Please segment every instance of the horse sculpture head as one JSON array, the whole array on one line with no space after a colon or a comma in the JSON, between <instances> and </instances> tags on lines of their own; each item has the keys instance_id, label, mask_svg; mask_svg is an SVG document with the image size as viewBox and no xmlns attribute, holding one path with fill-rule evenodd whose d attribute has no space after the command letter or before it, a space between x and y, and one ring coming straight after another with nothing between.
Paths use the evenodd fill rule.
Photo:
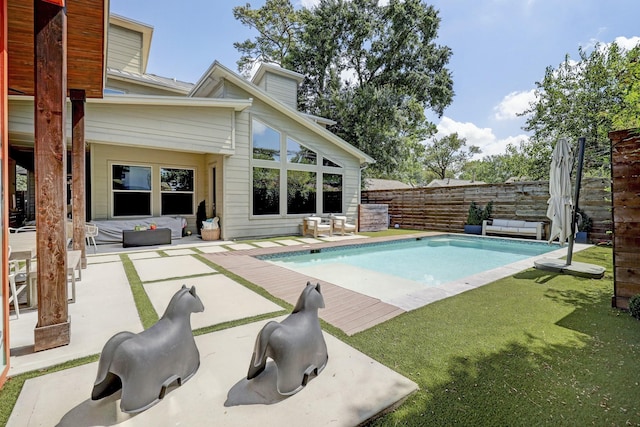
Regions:
<instances>
[{"instance_id":1,"label":"horse sculpture head","mask_svg":"<svg viewBox=\"0 0 640 427\"><path fill-rule=\"evenodd\" d=\"M200 312L204 311L204 306L200 298L196 293L196 287L187 288L184 284L181 289L172 297L162 318L166 317L170 318L190 313Z\"/></svg>"},{"instance_id":2,"label":"horse sculpture head","mask_svg":"<svg viewBox=\"0 0 640 427\"><path fill-rule=\"evenodd\" d=\"M306 288L304 289L297 302L292 312L292 313L296 313L304 310L313 309L324 308L325 306L324 300L321 291L320 284L313 285L311 282L307 282Z\"/></svg>"}]
</instances>

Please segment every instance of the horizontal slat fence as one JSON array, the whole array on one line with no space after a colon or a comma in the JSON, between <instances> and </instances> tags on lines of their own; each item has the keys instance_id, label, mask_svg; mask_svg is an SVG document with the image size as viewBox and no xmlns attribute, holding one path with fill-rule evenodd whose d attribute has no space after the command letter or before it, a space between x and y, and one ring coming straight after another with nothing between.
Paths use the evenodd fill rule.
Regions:
<instances>
[{"instance_id":1,"label":"horizontal slat fence","mask_svg":"<svg viewBox=\"0 0 640 427\"><path fill-rule=\"evenodd\" d=\"M635 295L640 294L640 154L640 137L637 132L627 131L619 131L608 134L611 142L613 205L614 231L614 294L612 306L625 309L629 307L629 299Z\"/></svg>"},{"instance_id":2,"label":"horizontal slat fence","mask_svg":"<svg viewBox=\"0 0 640 427\"><path fill-rule=\"evenodd\" d=\"M431 188L421 188L362 191L361 204L387 204L390 218L390 228L398 224L400 228L452 232L463 232L470 203L474 202L484 207L489 201L493 201L493 218L499 218L550 222L546 216L548 195L548 181L529 181L512 183ZM598 178L583 178L581 188L579 206L593 220L593 226L589 236L591 242L607 241L611 240L612 221L611 214L610 180Z\"/></svg>"}]
</instances>

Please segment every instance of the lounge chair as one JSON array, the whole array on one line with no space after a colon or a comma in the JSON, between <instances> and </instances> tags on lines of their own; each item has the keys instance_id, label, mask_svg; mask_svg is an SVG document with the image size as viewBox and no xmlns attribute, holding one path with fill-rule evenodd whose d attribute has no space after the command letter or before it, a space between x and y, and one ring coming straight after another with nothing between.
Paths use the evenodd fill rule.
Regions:
<instances>
[{"instance_id":1,"label":"lounge chair","mask_svg":"<svg viewBox=\"0 0 640 427\"><path fill-rule=\"evenodd\" d=\"M347 216L331 216L332 222L333 232L343 235L347 233L352 233L356 234L358 230L357 218L353 222L349 224Z\"/></svg>"},{"instance_id":2,"label":"lounge chair","mask_svg":"<svg viewBox=\"0 0 640 427\"><path fill-rule=\"evenodd\" d=\"M310 233L315 238L317 238L319 234L327 234L332 235L332 223L322 223L322 218L313 216L304 218L303 223L303 237Z\"/></svg>"}]
</instances>

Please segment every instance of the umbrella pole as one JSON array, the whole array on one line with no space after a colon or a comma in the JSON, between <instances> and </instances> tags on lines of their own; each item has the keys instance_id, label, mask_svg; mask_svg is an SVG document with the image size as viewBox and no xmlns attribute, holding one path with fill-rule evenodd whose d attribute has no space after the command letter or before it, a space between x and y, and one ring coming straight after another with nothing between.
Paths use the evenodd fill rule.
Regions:
<instances>
[{"instance_id":1,"label":"umbrella pole","mask_svg":"<svg viewBox=\"0 0 640 427\"><path fill-rule=\"evenodd\" d=\"M571 265L573 248L575 236L575 231L577 214L582 174L582 169L584 157L585 145L585 137L581 137L578 139L579 149L579 154L578 165L574 195L574 204L571 225L571 232L569 238L568 251L566 265Z\"/></svg>"}]
</instances>

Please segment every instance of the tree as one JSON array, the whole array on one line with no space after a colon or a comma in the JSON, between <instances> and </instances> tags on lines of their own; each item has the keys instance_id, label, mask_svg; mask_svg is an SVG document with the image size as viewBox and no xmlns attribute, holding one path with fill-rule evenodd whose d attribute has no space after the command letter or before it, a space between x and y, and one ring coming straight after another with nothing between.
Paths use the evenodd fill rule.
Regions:
<instances>
[{"instance_id":1,"label":"tree","mask_svg":"<svg viewBox=\"0 0 640 427\"><path fill-rule=\"evenodd\" d=\"M626 52L613 42L607 47L598 45L589 53L582 49L579 50L580 61L572 61L568 55L557 69L548 66L542 82L536 82L536 99L522 115L529 115L524 130L535 132L532 139L536 143L548 144L543 141L555 141L561 137L566 137L575 141L580 137L585 136L587 143L584 166L586 174L602 176L608 176L609 157L610 151L609 147L608 132L615 129L614 124L616 120L630 124L625 115L628 110L638 111L638 106L633 101L637 95L638 81L639 76L626 68L633 56L637 57L637 47L631 51ZM635 85L636 90L629 91Z\"/></svg>"},{"instance_id":2,"label":"tree","mask_svg":"<svg viewBox=\"0 0 640 427\"><path fill-rule=\"evenodd\" d=\"M233 16L243 24L258 31L258 35L253 41L248 39L243 42L234 42L234 47L243 55L237 62L238 70L247 77L255 64L260 61L270 63L282 64L296 42L299 31L299 12L295 11L289 0L267 0L262 8L252 10L249 2L244 6L233 7Z\"/></svg>"},{"instance_id":3,"label":"tree","mask_svg":"<svg viewBox=\"0 0 640 427\"><path fill-rule=\"evenodd\" d=\"M425 150L424 164L426 168L436 174L439 179L455 176L472 156L481 152L477 146L469 146L468 150L462 150L466 145L466 139L459 137L456 132L438 139L434 139L431 145L427 146Z\"/></svg>"},{"instance_id":4,"label":"tree","mask_svg":"<svg viewBox=\"0 0 640 427\"><path fill-rule=\"evenodd\" d=\"M415 173L415 162L405 156L416 150L416 143L435 133L435 126L425 118L425 109L431 109L439 116L451 102L453 95L451 74L446 67L451 55L451 49L434 44L440 19L436 10L418 0L391 0L388 5L379 6L377 0L322 0L315 8L301 10L295 17L300 19L298 30L280 64L306 76L299 90L299 107L301 111L329 118L337 122L330 130L377 160L364 172L370 177L398 178ZM263 47L265 54L253 51L253 56L266 56L280 44L276 41ZM273 4L267 2L262 15L267 16ZM258 29L263 28L249 20L242 22ZM262 40L268 40L265 30Z\"/></svg>"}]
</instances>

